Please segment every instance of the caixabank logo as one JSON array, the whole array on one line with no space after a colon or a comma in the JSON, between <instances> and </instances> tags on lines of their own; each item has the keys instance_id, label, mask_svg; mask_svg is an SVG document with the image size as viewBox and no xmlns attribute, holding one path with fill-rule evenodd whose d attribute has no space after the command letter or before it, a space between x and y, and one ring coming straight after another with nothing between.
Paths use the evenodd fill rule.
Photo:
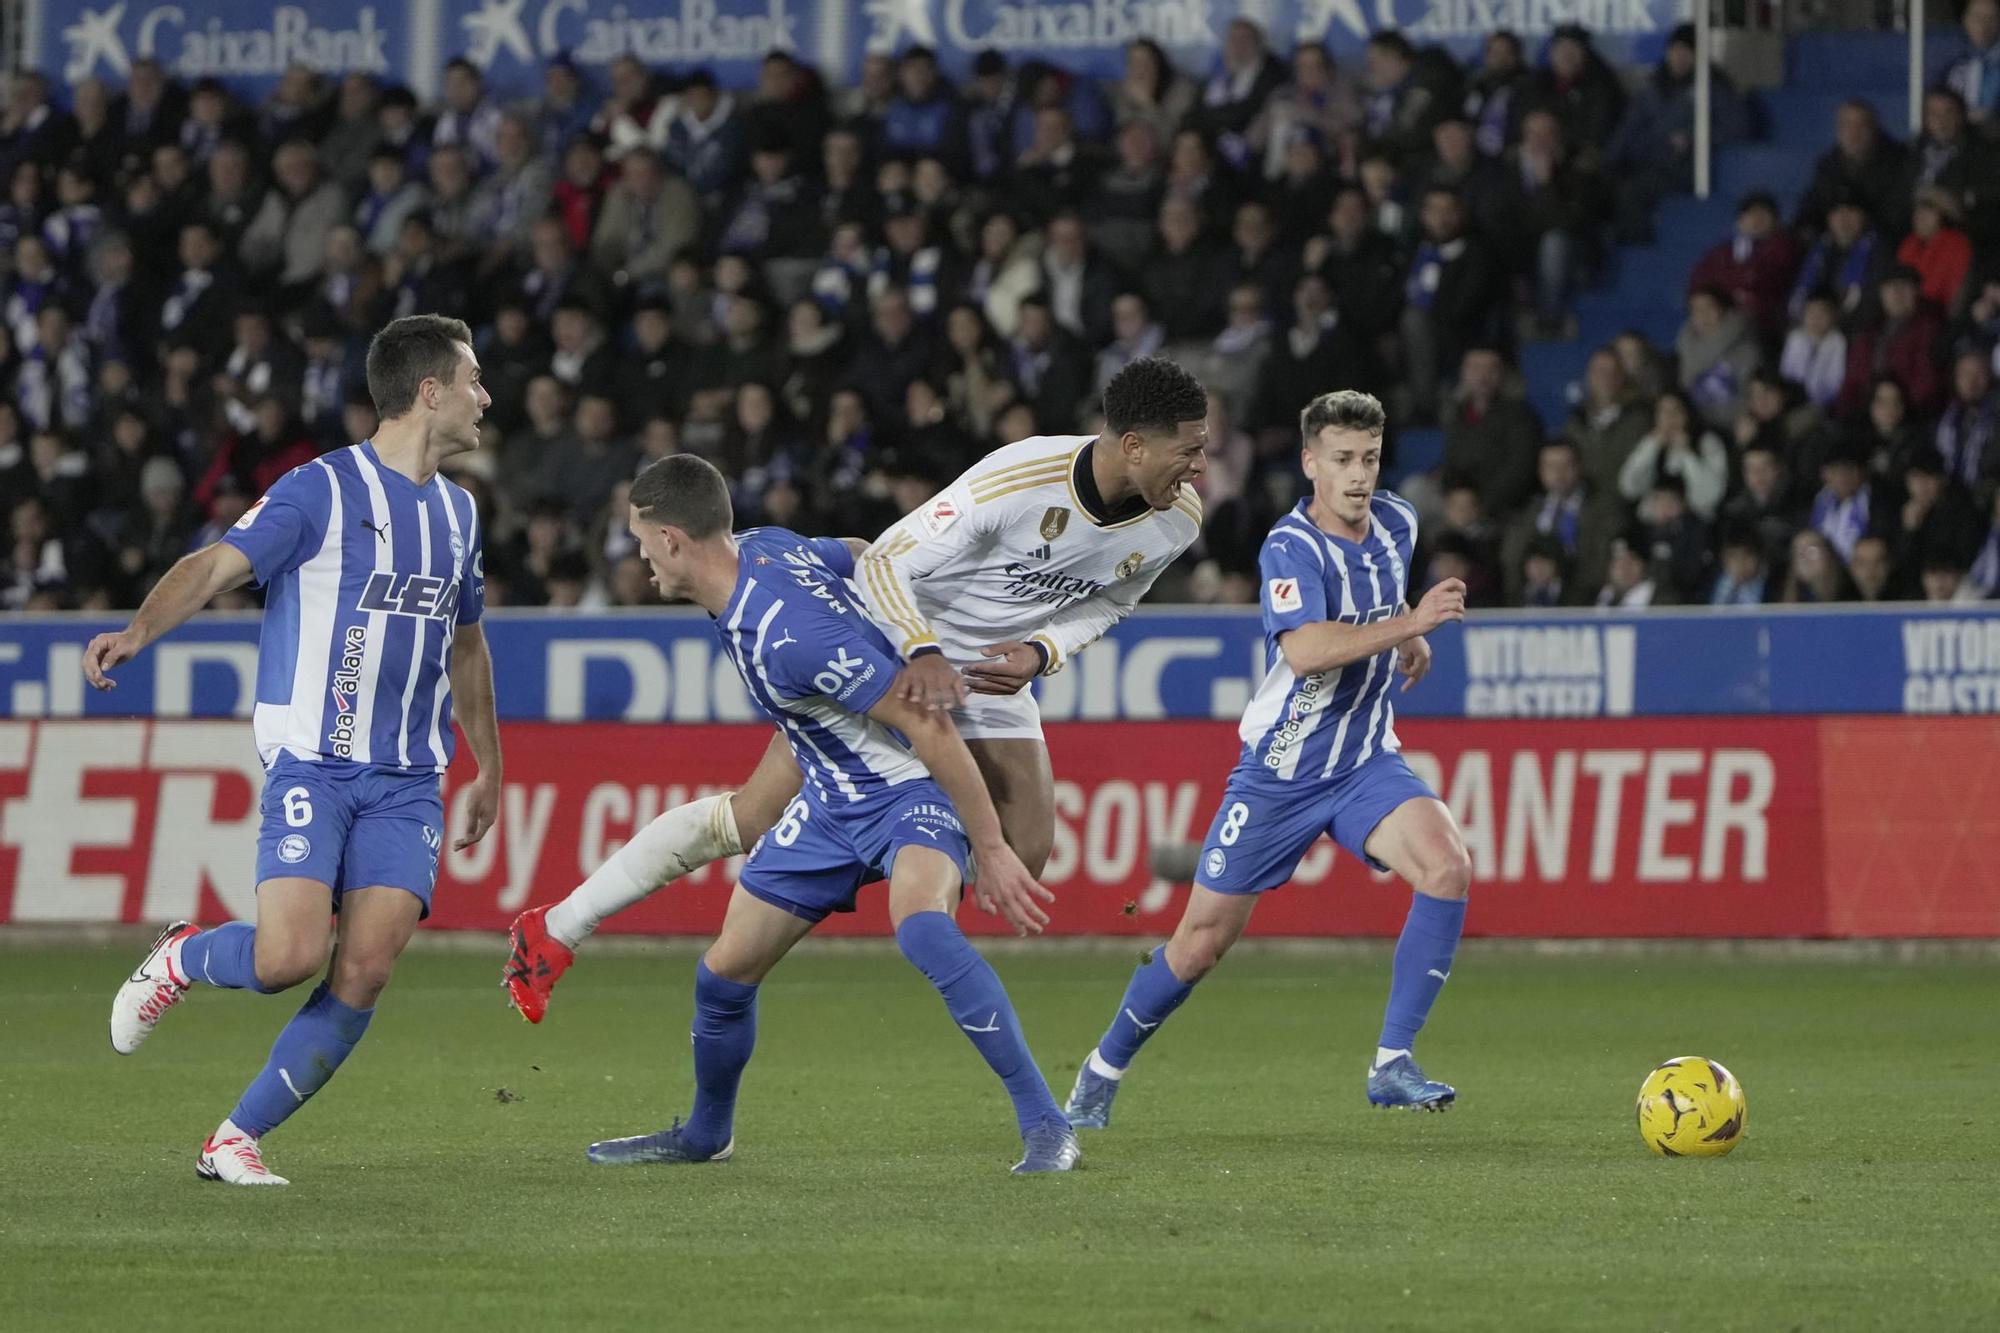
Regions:
<instances>
[{"instance_id":1,"label":"caixabank logo","mask_svg":"<svg viewBox=\"0 0 2000 1333\"><path fill-rule=\"evenodd\" d=\"M1218 47L1221 27L1243 7L1219 5L1210 0L1018 0L864 0L861 11L870 24L865 47L871 53L895 52L909 45L1044 52L1118 51L1132 41L1145 37L1176 50Z\"/></svg>"},{"instance_id":2,"label":"caixabank logo","mask_svg":"<svg viewBox=\"0 0 2000 1333\"><path fill-rule=\"evenodd\" d=\"M687 0L648 4L604 4L581 0L476 0L476 6L461 14L457 22L467 59L483 69L505 60L529 66L565 53L580 64L601 66L627 55L648 63L758 61L771 51L800 52L799 14L787 0Z\"/></svg>"},{"instance_id":3,"label":"caixabank logo","mask_svg":"<svg viewBox=\"0 0 2000 1333\"><path fill-rule=\"evenodd\" d=\"M135 59L154 58L184 77L274 77L296 63L329 73L363 72L383 75L391 70L387 49L390 36L372 5L353 10L351 26L325 25L304 7L282 4L259 13L249 9L237 23L219 13L195 14L176 4L135 7L126 0L99 9L83 8L60 31L65 50L63 76L70 83L94 76L126 77Z\"/></svg>"}]
</instances>

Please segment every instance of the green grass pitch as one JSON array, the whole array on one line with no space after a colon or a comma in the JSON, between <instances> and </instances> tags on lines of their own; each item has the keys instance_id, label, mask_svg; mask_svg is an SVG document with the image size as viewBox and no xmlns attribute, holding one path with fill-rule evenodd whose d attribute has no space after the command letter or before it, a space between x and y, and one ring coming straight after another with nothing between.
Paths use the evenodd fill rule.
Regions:
<instances>
[{"instance_id":1,"label":"green grass pitch","mask_svg":"<svg viewBox=\"0 0 2000 1333\"><path fill-rule=\"evenodd\" d=\"M1422 1044L1426 1066L1462 1090L1446 1116L1370 1111L1361 1086L1386 985L1387 953L1247 953L1226 962L1137 1063L1110 1131L1085 1137L1085 1170L1068 1178L1011 1179L1016 1140L1004 1097L920 977L889 950L801 952L769 981L728 1166L596 1169L582 1155L589 1140L657 1128L688 1101L691 950L586 955L539 1029L505 1011L496 983L501 952L416 951L405 960L367 1040L325 1094L269 1140L270 1161L294 1186L262 1193L196 1182L192 1159L299 1000L197 990L136 1057L115 1057L104 1036L110 995L145 944L11 950L0 955L0 1323L11 1329L788 1329L1991 1329L2000 1326L2000 966L1974 958L1910 963L1693 956L1546 957L1467 946ZM1137 950L1002 953L996 958L1059 1098L1117 999ZM1653 1062L1691 1052L1729 1063L1749 1093L1748 1138L1730 1158L1656 1160L1635 1136L1631 1101Z\"/></svg>"}]
</instances>

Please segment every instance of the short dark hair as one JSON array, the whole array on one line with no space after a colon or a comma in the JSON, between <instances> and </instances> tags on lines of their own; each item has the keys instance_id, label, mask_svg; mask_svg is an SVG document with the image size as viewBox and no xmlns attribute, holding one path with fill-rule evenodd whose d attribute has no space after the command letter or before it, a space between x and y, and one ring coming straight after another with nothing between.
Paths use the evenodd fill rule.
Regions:
<instances>
[{"instance_id":1,"label":"short dark hair","mask_svg":"<svg viewBox=\"0 0 2000 1333\"><path fill-rule=\"evenodd\" d=\"M1301 412L1300 427L1302 438L1308 443L1316 441L1321 432L1330 427L1362 431L1379 439L1386 428L1386 413L1382 404L1374 395L1356 390L1338 390L1316 396Z\"/></svg>"},{"instance_id":2,"label":"short dark hair","mask_svg":"<svg viewBox=\"0 0 2000 1333\"><path fill-rule=\"evenodd\" d=\"M1173 433L1182 422L1205 420L1208 412L1207 392L1198 379L1182 367L1162 357L1142 357L1127 364L1107 383L1102 400L1107 429L1115 436L1131 431Z\"/></svg>"},{"instance_id":3,"label":"short dark hair","mask_svg":"<svg viewBox=\"0 0 2000 1333\"><path fill-rule=\"evenodd\" d=\"M714 465L693 454L675 454L658 460L642 470L632 484L629 499L640 518L650 524L678 527L698 542L730 530L734 523L728 482Z\"/></svg>"},{"instance_id":4,"label":"short dark hair","mask_svg":"<svg viewBox=\"0 0 2000 1333\"><path fill-rule=\"evenodd\" d=\"M422 380L434 377L449 383L455 376L460 357L459 346L472 347L471 329L461 320L440 315L424 314L401 317L388 324L373 337L366 355L366 380L379 417L387 421L405 415L414 407Z\"/></svg>"}]
</instances>

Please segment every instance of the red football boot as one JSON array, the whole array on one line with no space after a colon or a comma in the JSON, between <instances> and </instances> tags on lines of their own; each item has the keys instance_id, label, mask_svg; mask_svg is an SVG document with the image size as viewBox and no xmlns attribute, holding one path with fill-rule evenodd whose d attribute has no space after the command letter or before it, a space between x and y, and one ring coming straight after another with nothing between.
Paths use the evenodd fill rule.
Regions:
<instances>
[{"instance_id":1,"label":"red football boot","mask_svg":"<svg viewBox=\"0 0 2000 1333\"><path fill-rule=\"evenodd\" d=\"M517 916L510 929L511 955L503 974L503 982L511 1003L528 1022L538 1024L546 1014L555 984L574 961L573 951L548 934L545 918L548 907L531 908Z\"/></svg>"}]
</instances>

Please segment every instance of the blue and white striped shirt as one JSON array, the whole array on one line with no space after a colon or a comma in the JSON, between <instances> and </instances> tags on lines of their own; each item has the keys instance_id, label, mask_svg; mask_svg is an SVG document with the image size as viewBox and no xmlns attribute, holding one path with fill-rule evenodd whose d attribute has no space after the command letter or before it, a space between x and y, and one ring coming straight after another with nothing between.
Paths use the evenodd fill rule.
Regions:
<instances>
[{"instance_id":1,"label":"blue and white striped shirt","mask_svg":"<svg viewBox=\"0 0 2000 1333\"><path fill-rule=\"evenodd\" d=\"M421 486L381 463L369 441L306 463L283 476L222 539L245 554L268 594L261 633L254 729L261 758L267 766L284 753L309 761L336 759L402 770L443 770L451 761L450 651L456 629L481 619L484 589L479 522L470 494L438 474Z\"/></svg>"},{"instance_id":2,"label":"blue and white striped shirt","mask_svg":"<svg viewBox=\"0 0 2000 1333\"><path fill-rule=\"evenodd\" d=\"M1281 634L1320 621L1365 625L1398 614L1404 607L1418 520L1411 504L1392 493L1378 490L1371 500L1371 521L1365 539L1356 543L1324 532L1309 518L1305 500L1275 524L1259 553L1267 670L1241 721L1244 760L1267 777L1284 780L1340 778L1377 754L1399 749L1388 690L1395 670L1392 650L1335 670L1299 677L1287 663L1278 645Z\"/></svg>"},{"instance_id":3,"label":"blue and white striped shirt","mask_svg":"<svg viewBox=\"0 0 2000 1333\"><path fill-rule=\"evenodd\" d=\"M717 618L716 630L759 708L784 732L812 794L825 804L838 806L928 774L898 733L865 715L887 692L900 664L886 637L861 609L861 599L849 582L855 565L849 548L836 538L806 538L780 528L757 528L737 535L741 569L735 591Z\"/></svg>"}]
</instances>

